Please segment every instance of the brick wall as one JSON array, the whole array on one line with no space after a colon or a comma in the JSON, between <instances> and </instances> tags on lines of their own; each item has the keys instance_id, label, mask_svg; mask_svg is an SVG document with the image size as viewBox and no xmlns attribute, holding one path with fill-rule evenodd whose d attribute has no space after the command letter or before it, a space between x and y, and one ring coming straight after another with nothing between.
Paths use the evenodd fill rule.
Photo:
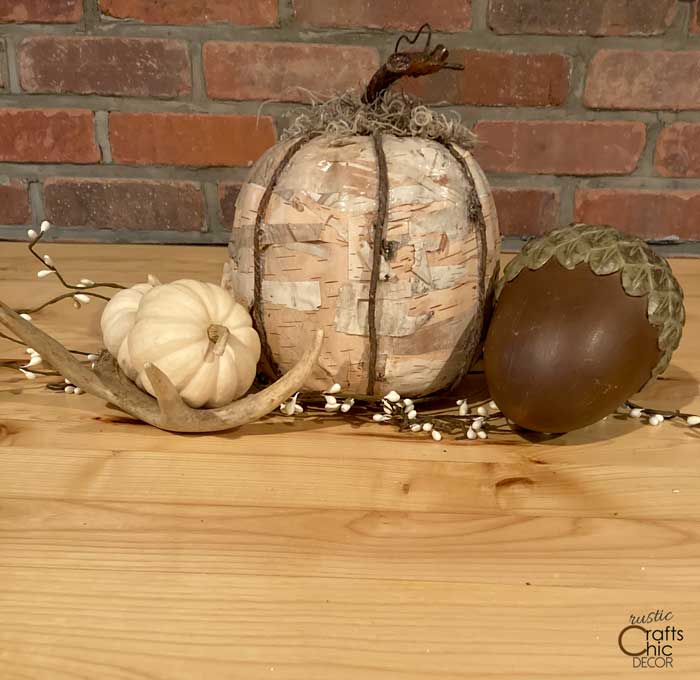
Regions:
<instances>
[{"instance_id":1,"label":"brick wall","mask_svg":"<svg viewBox=\"0 0 700 680\"><path fill-rule=\"evenodd\" d=\"M672 0L196 0L0 0L0 238L18 238L44 218L62 226L62 238L122 241L225 242L238 187L251 163L271 144L309 91L322 95L362 83L393 48L396 37L428 20L466 70L446 72L409 86L430 102L459 112L483 140L478 155L494 186L504 234L535 234L574 220L610 223L650 238L673 235L700 241L700 21L697 3Z\"/></svg>"}]
</instances>

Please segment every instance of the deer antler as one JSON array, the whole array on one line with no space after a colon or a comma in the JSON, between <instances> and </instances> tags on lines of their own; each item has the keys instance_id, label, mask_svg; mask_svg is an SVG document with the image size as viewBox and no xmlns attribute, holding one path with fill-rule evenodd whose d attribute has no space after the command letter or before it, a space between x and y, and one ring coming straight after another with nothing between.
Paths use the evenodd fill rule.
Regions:
<instances>
[{"instance_id":1,"label":"deer antler","mask_svg":"<svg viewBox=\"0 0 700 680\"><path fill-rule=\"evenodd\" d=\"M211 409L194 409L186 405L167 376L153 364L146 365L146 372L157 395L155 399L141 390L122 373L113 357L106 351L102 353L93 371L81 363L60 343L20 316L0 301L0 323L40 353L48 363L78 387L113 404L132 416L161 429L176 432L211 432L231 429L256 420L269 413L301 388L317 362L323 337L322 329L318 331L312 345L293 368L273 384L261 391L222 407Z\"/></svg>"}]
</instances>

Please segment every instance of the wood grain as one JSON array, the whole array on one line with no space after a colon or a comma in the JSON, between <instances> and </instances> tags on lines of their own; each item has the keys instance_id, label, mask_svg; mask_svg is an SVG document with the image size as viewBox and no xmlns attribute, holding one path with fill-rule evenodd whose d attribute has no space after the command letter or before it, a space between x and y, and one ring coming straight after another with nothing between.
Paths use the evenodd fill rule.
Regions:
<instances>
[{"instance_id":1,"label":"wood grain","mask_svg":"<svg viewBox=\"0 0 700 680\"><path fill-rule=\"evenodd\" d=\"M592 427L549 441L528 441L515 435L471 443L412 438L376 424L357 428L321 419L294 424L275 417L220 436L171 435L137 423L91 397L56 394L2 366L22 357L22 350L0 339L0 676L4 680L182 679L399 680L476 678L480 680L607 679L640 677L617 647L617 636L632 614L671 609L686 638L674 646L672 677L691 679L700 675L700 435L668 422L657 429L612 417ZM165 280L187 277L218 281L226 249L197 247L49 245L46 249L71 277L97 276L134 284L151 271ZM700 261L678 259L672 263L686 291L688 321L684 339L666 376L637 397L641 402L700 412ZM56 290L55 282L34 279L34 266L21 245L0 244L0 298L15 305L36 301ZM35 316L41 326L77 348L96 348L100 306L94 303L77 312L68 303Z\"/></svg>"}]
</instances>

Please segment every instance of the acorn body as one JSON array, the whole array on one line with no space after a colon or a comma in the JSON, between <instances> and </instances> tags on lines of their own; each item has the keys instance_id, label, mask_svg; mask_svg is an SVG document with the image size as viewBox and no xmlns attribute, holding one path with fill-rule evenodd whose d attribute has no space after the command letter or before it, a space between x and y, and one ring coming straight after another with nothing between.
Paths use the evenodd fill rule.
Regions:
<instances>
[{"instance_id":1,"label":"acorn body","mask_svg":"<svg viewBox=\"0 0 700 680\"><path fill-rule=\"evenodd\" d=\"M551 433L565 432L587 426L613 412L667 366L680 339L684 316L682 293L667 264L642 241L607 227L579 225L555 231L528 244L506 269L485 346L485 372L491 395L508 419L526 429Z\"/></svg>"}]
</instances>

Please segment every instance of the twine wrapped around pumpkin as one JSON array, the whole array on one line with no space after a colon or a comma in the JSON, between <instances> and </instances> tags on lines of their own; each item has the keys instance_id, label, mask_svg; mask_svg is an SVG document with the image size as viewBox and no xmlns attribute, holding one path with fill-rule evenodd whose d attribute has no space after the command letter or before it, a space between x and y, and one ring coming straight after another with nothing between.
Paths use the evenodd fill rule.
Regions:
<instances>
[{"instance_id":1,"label":"twine wrapped around pumpkin","mask_svg":"<svg viewBox=\"0 0 700 680\"><path fill-rule=\"evenodd\" d=\"M457 381L473 362L483 333L487 296L496 277L499 235L493 202L486 179L470 153L475 138L457 118L433 111L406 95L385 90L401 76L415 77L446 68L462 68L448 63L445 47L428 48L420 52L394 53L374 76L363 96L346 93L301 113L278 144L257 161L239 195L230 246L231 262L227 265L223 282L240 302L250 305L262 343L263 363L268 373L276 377L294 357L308 330L297 331L315 314L328 333L321 356L322 373L309 384L317 389L332 379L370 395L378 393L390 383L413 395L430 393Z\"/></svg>"}]
</instances>

